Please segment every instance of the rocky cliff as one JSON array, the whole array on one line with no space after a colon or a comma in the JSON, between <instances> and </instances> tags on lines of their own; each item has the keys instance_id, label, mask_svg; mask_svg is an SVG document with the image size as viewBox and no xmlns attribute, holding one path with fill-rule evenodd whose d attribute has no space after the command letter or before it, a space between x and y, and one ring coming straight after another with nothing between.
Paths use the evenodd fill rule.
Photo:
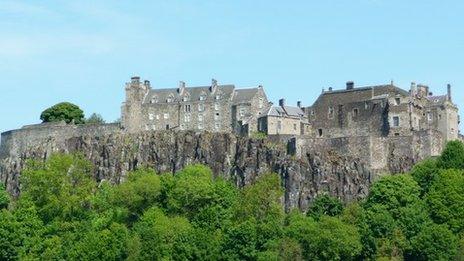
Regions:
<instances>
[{"instance_id":1,"label":"rocky cliff","mask_svg":"<svg viewBox=\"0 0 464 261\"><path fill-rule=\"evenodd\" d=\"M97 135L93 134L63 136L57 135L45 136L32 142L20 142L3 138L2 143L3 150L0 161L0 177L10 192L16 195L20 192L19 176L27 160L31 158L43 160L54 152L81 152L96 165L95 178L99 180L109 180L115 183L124 182L127 172L142 166L152 167L159 173L174 172L191 163L203 163L211 167L216 175L230 180L238 186L243 186L251 183L264 173L276 171L282 178L282 184L285 188L285 206L287 210L296 207L304 210L317 194L328 193L346 201L364 197L372 180L372 174L365 162L360 159L347 155L341 155L334 150L328 149L318 151L309 149L302 153L296 154L284 142L261 139L243 138L228 134L161 131L135 134L128 134L121 132Z\"/></svg>"}]
</instances>

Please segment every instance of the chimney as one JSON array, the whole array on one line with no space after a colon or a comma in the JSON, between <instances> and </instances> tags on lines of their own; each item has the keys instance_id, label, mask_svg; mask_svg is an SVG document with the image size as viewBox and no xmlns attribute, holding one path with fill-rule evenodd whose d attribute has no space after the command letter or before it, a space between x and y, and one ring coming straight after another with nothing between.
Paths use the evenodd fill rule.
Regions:
<instances>
[{"instance_id":1,"label":"chimney","mask_svg":"<svg viewBox=\"0 0 464 261\"><path fill-rule=\"evenodd\" d=\"M145 80L144 83L144 85L148 88L150 88L150 81L149 80Z\"/></svg>"},{"instance_id":2,"label":"chimney","mask_svg":"<svg viewBox=\"0 0 464 261\"><path fill-rule=\"evenodd\" d=\"M297 101L297 107L301 108L302 102L301 101Z\"/></svg>"},{"instance_id":3,"label":"chimney","mask_svg":"<svg viewBox=\"0 0 464 261\"><path fill-rule=\"evenodd\" d=\"M281 107L285 106L285 98L284 100L283 98L279 100L279 106L281 106Z\"/></svg>"},{"instance_id":4,"label":"chimney","mask_svg":"<svg viewBox=\"0 0 464 261\"><path fill-rule=\"evenodd\" d=\"M331 87L329 87L328 91L329 89L329 92L332 92L333 88Z\"/></svg>"},{"instance_id":5,"label":"chimney","mask_svg":"<svg viewBox=\"0 0 464 261\"><path fill-rule=\"evenodd\" d=\"M179 81L178 93L181 94L182 94L185 89L186 84L185 83L184 81Z\"/></svg>"},{"instance_id":6,"label":"chimney","mask_svg":"<svg viewBox=\"0 0 464 261\"><path fill-rule=\"evenodd\" d=\"M211 81L211 85L210 90L211 92L215 92L218 86L217 80L213 78Z\"/></svg>"},{"instance_id":7,"label":"chimney","mask_svg":"<svg viewBox=\"0 0 464 261\"><path fill-rule=\"evenodd\" d=\"M346 83L346 90L350 90L354 89L354 82L353 81L349 81L347 82Z\"/></svg>"},{"instance_id":8,"label":"chimney","mask_svg":"<svg viewBox=\"0 0 464 261\"><path fill-rule=\"evenodd\" d=\"M452 84L447 84L447 95L448 101L452 101L451 85Z\"/></svg>"},{"instance_id":9,"label":"chimney","mask_svg":"<svg viewBox=\"0 0 464 261\"><path fill-rule=\"evenodd\" d=\"M131 83L134 84L138 84L140 81L140 77L138 76L135 76L131 77Z\"/></svg>"}]
</instances>

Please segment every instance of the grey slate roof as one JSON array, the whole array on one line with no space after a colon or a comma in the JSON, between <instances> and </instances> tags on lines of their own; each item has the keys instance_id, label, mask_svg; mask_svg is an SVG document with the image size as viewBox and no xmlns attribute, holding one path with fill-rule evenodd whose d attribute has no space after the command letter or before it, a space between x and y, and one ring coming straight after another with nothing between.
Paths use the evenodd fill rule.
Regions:
<instances>
[{"instance_id":1,"label":"grey slate roof","mask_svg":"<svg viewBox=\"0 0 464 261\"><path fill-rule=\"evenodd\" d=\"M257 93L258 92L258 88L250 88L248 89L239 89L235 90L235 94L233 98L233 102L234 104L245 103L249 103L252 99Z\"/></svg>"},{"instance_id":2,"label":"grey slate roof","mask_svg":"<svg viewBox=\"0 0 464 261\"><path fill-rule=\"evenodd\" d=\"M222 99L231 99L234 92L235 86L233 85L218 85L217 92L213 94L210 90L211 86L187 87L186 86L185 91L181 95L178 88L156 89L151 89L145 98L144 103L150 103L151 99L156 99L160 103L166 102L167 99L170 95L173 99L173 102L181 101L183 96L189 95L191 101L195 101L199 100L201 95L205 95L206 100L215 99L214 95L220 94Z\"/></svg>"},{"instance_id":3,"label":"grey slate roof","mask_svg":"<svg viewBox=\"0 0 464 261\"><path fill-rule=\"evenodd\" d=\"M435 104L442 104L447 101L447 95L442 95L438 96L430 96L426 98L431 102Z\"/></svg>"},{"instance_id":4,"label":"grey slate roof","mask_svg":"<svg viewBox=\"0 0 464 261\"><path fill-rule=\"evenodd\" d=\"M301 108L297 107L289 106L272 106L269 110L267 114L268 116L287 117L293 117L297 118L304 117L306 116L304 112Z\"/></svg>"}]
</instances>

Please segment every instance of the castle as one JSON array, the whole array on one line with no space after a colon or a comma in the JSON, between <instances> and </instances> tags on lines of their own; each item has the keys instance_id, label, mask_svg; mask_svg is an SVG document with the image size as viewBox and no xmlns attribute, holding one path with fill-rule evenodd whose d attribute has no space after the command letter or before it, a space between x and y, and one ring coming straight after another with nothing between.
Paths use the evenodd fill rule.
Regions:
<instances>
[{"instance_id":1,"label":"castle","mask_svg":"<svg viewBox=\"0 0 464 261\"><path fill-rule=\"evenodd\" d=\"M344 90L325 89L312 106L303 107L299 101L296 106L288 106L283 99L279 100L278 106L274 106L268 99L262 86L237 90L234 85L220 85L213 79L210 86L188 87L182 81L177 88L162 89L152 88L149 81L141 82L139 77L132 77L130 82L125 85L126 99L122 106L122 127L129 132L135 132L153 130L187 130L217 132L228 132L240 135L249 135L255 132L262 132L268 135L286 135L302 137L327 139L362 136L385 137L413 136L419 132L434 132L435 137L440 136L443 142L460 138L458 107L452 102L451 85L447 85L447 94L435 96L431 93L428 86L412 83L409 91L404 90L391 83L387 85L356 87L353 82L347 82Z\"/></svg>"}]
</instances>

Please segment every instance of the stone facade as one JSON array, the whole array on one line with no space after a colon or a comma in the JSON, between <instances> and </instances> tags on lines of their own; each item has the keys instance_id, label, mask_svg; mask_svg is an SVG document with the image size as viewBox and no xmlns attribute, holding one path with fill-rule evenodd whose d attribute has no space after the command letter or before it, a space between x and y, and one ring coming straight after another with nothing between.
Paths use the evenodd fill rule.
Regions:
<instances>
[{"instance_id":1,"label":"stone facade","mask_svg":"<svg viewBox=\"0 0 464 261\"><path fill-rule=\"evenodd\" d=\"M304 108L307 113L314 137L325 138L332 138L362 136L386 137L412 136L419 131L438 131L443 141L456 140L459 136L459 119L457 106L452 101L451 88L448 84L448 91L446 95L434 96L429 91L429 87L412 83L409 91L403 90L392 83L388 85L372 86L356 88L353 82L348 82L345 90L332 90L324 91L312 106Z\"/></svg>"},{"instance_id":2,"label":"stone facade","mask_svg":"<svg viewBox=\"0 0 464 261\"><path fill-rule=\"evenodd\" d=\"M257 118L262 114L267 111L270 105L262 86L246 89L236 89L234 85L218 85L217 81L213 79L210 86L186 87L185 82L180 82L178 88L161 89L151 88L149 81L140 82L140 77L133 77L130 83L126 83L126 100L122 107L122 126L129 132L136 132L144 130L188 130L217 132L242 133L246 134L257 130Z\"/></svg>"},{"instance_id":3,"label":"stone facade","mask_svg":"<svg viewBox=\"0 0 464 261\"><path fill-rule=\"evenodd\" d=\"M309 135L311 132L311 130L306 113L304 111L301 107L301 102L298 102L298 106L296 107L286 105L284 99L279 100L279 106L271 107L267 113L267 114L259 118L258 121L259 131L265 133L269 135L287 135L300 136Z\"/></svg>"}]
</instances>

